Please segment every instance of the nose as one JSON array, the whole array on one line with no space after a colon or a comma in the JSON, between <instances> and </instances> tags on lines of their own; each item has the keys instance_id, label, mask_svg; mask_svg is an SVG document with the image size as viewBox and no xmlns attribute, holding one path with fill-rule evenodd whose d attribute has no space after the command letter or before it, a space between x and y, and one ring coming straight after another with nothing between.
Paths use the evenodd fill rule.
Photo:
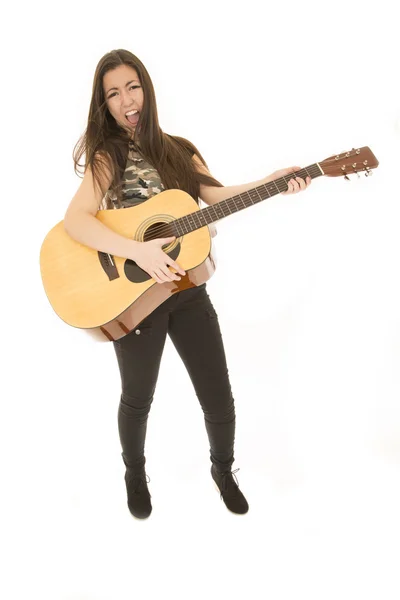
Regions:
<instances>
[{"instance_id":1,"label":"nose","mask_svg":"<svg viewBox=\"0 0 400 600\"><path fill-rule=\"evenodd\" d=\"M123 90L120 96L121 104L122 107L128 111L131 107L132 109L132 100L129 95L128 91Z\"/></svg>"}]
</instances>

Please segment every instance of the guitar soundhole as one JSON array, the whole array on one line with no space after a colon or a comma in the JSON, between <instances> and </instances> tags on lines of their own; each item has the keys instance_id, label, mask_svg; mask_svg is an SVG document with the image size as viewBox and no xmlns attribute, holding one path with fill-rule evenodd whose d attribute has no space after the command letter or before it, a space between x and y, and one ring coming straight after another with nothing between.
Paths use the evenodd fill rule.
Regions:
<instances>
[{"instance_id":1,"label":"guitar soundhole","mask_svg":"<svg viewBox=\"0 0 400 600\"><path fill-rule=\"evenodd\" d=\"M171 237L175 235L173 229L172 224L168 223L158 222L153 224L147 228L144 234L144 241L148 241L153 239Z\"/></svg>"},{"instance_id":2,"label":"guitar soundhole","mask_svg":"<svg viewBox=\"0 0 400 600\"><path fill-rule=\"evenodd\" d=\"M124 264L124 272L128 280L134 283L139 283L150 280L151 276L145 271L139 267L135 261L127 259ZM159 222L151 225L145 232L144 237L144 241L149 241L153 239L171 237L175 235L171 225L166 223ZM166 253L175 261L179 255L181 247L179 241L174 248ZM169 244L162 246L164 250Z\"/></svg>"}]
</instances>

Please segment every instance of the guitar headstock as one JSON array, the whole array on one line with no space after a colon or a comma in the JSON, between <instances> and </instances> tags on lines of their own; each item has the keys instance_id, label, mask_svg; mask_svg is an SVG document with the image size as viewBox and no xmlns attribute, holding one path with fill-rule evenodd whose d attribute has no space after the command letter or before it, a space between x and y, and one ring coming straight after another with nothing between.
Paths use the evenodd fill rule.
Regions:
<instances>
[{"instance_id":1,"label":"guitar headstock","mask_svg":"<svg viewBox=\"0 0 400 600\"><path fill-rule=\"evenodd\" d=\"M357 173L361 171L365 171L365 176L373 175L371 169L375 168L380 164L368 146L356 149L354 147L351 151L343 153L339 155L334 155L319 163L318 163L323 171L324 175L333 177L342 176L349 180L348 174Z\"/></svg>"}]
</instances>

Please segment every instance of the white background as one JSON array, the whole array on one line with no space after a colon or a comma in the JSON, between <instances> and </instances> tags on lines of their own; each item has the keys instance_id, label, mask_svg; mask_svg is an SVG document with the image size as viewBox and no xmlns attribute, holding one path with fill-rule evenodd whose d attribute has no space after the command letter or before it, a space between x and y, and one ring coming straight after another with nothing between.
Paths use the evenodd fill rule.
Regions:
<instances>
[{"instance_id":1,"label":"white background","mask_svg":"<svg viewBox=\"0 0 400 600\"><path fill-rule=\"evenodd\" d=\"M3 251L1 422L1 521L3 560L2 597L61 600L124 600L130 598L233 598L310 599L399 598L400 408L399 166L400 111L398 75L399 37L392 2L323 3L319 2L169 2L14 3L7 11L2 43ZM129 49L145 63L154 84L162 130L189 138L201 151L213 175L227 186L255 181L282 167L310 164L354 147L369 146L381 163L370 178L318 178L305 193L276 197L219 222L215 241L219 268L207 286L221 323L237 414L235 461L239 483L251 506L248 515L238 517L226 509L211 480L208 444L201 410L186 371L168 338L150 419L145 450L154 512L146 522L133 519L128 510L117 426L120 379L112 345L100 344L62 323L52 310L41 286L39 248L48 230L61 219L81 180L73 172L72 149L85 128L95 67L105 52L119 48Z\"/></svg>"}]
</instances>

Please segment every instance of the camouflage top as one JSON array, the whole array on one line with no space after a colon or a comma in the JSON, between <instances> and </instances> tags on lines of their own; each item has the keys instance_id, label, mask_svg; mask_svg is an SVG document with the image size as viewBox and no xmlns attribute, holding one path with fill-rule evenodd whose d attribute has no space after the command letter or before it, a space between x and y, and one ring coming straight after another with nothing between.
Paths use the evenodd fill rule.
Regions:
<instances>
[{"instance_id":1,"label":"camouflage top","mask_svg":"<svg viewBox=\"0 0 400 600\"><path fill-rule=\"evenodd\" d=\"M165 189L158 174L157 170L152 167L152 165L145 160L136 149L133 142L129 142L129 148L126 166L123 176L122 198L121 201L122 207L131 207L139 204L159 193Z\"/></svg>"},{"instance_id":2,"label":"camouflage top","mask_svg":"<svg viewBox=\"0 0 400 600\"><path fill-rule=\"evenodd\" d=\"M127 161L122 180L122 195L121 204L123 208L128 207L135 206L147 200L165 189L163 185L156 169L142 157L135 147L133 141L130 141ZM216 226L212 223L208 227L213 238L217 233Z\"/></svg>"}]
</instances>

